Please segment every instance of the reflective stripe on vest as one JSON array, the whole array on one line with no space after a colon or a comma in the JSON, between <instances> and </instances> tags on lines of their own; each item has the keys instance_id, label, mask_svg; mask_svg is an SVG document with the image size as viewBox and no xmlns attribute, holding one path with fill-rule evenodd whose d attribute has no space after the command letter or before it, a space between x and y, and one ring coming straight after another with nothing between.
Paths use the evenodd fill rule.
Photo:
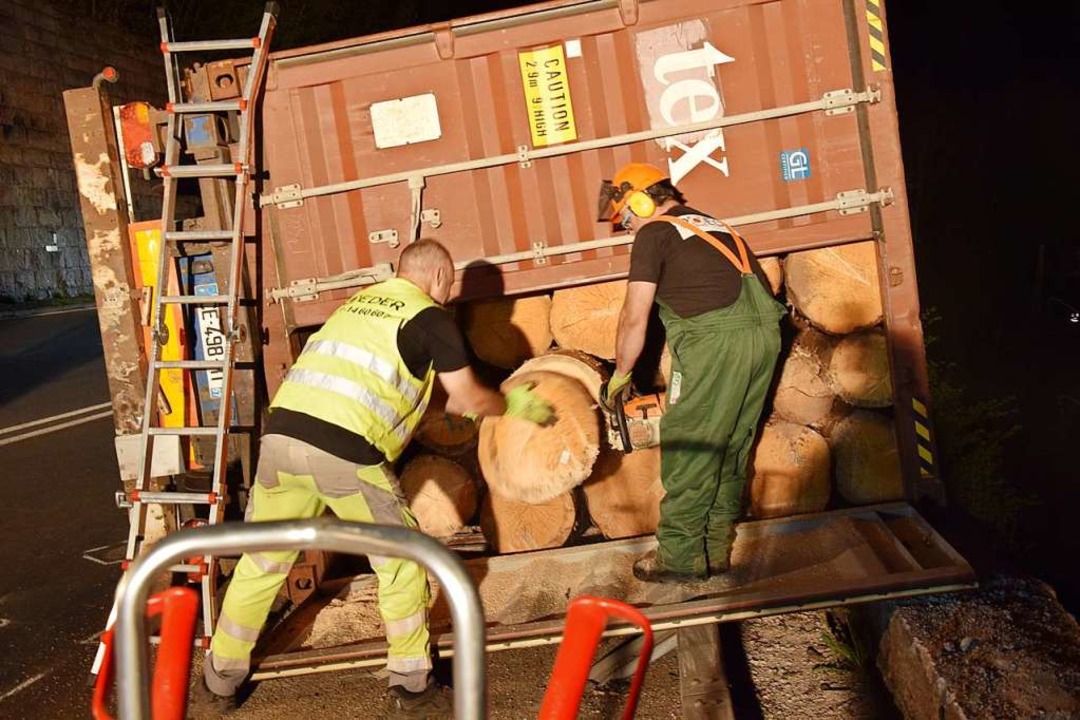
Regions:
<instances>
[{"instance_id":1,"label":"reflective stripe on vest","mask_svg":"<svg viewBox=\"0 0 1080 720\"><path fill-rule=\"evenodd\" d=\"M359 347L342 342L329 340L316 340L308 343L304 352L313 352L319 354L336 357L347 360L374 374L396 388L411 402L415 402L419 395L418 390L402 377L394 365L377 357L373 354Z\"/></svg>"},{"instance_id":2,"label":"reflective stripe on vest","mask_svg":"<svg viewBox=\"0 0 1080 720\"><path fill-rule=\"evenodd\" d=\"M396 428L395 433L405 441L407 435L400 432L403 428L398 426L403 419L388 405L376 395L354 382L343 378L316 371L299 368L293 368L287 373L286 381L330 391L360 403L379 417L391 428Z\"/></svg>"},{"instance_id":3,"label":"reflective stripe on vest","mask_svg":"<svg viewBox=\"0 0 1080 720\"><path fill-rule=\"evenodd\" d=\"M364 437L392 462L400 455L418 425L429 400L435 374L430 367L422 378L415 377L406 365L397 345L399 329L422 311L438 305L417 286L400 277L366 288L355 294L332 314L320 330L312 335L276 394L271 406L304 413Z\"/></svg>"}]
</instances>

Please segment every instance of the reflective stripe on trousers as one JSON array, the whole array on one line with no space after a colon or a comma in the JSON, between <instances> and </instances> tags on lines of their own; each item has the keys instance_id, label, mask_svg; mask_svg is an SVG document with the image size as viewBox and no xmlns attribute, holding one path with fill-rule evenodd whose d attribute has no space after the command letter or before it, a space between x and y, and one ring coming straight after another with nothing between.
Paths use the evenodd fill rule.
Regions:
<instances>
[{"instance_id":1,"label":"reflective stripe on trousers","mask_svg":"<svg viewBox=\"0 0 1080 720\"><path fill-rule=\"evenodd\" d=\"M280 435L267 435L262 439L261 455L252 497L254 522L318 517L328 507L342 520L417 527L416 520L406 505L397 480L387 466L360 466L334 457L300 441ZM250 654L279 589L298 552L267 552L241 557L229 586L204 670L208 687L219 695L232 695L250 670ZM378 605L387 633L389 682L415 692L425 689L431 664L426 612L430 596L425 570L415 563L395 558L371 558L378 580ZM333 494L320 491L319 474L339 476L331 485ZM351 492L346 493L342 477L351 476L356 482Z\"/></svg>"}]
</instances>

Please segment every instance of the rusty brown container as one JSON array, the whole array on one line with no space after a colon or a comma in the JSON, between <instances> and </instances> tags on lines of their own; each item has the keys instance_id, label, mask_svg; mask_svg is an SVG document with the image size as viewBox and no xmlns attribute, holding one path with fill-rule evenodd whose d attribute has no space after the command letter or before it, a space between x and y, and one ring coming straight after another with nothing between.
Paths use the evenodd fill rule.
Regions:
<instances>
[{"instance_id":1,"label":"rusty brown container","mask_svg":"<svg viewBox=\"0 0 1080 720\"><path fill-rule=\"evenodd\" d=\"M266 350L267 381L272 393L292 360L298 331L321 323L356 287L384 276L403 246L416 237L433 237L449 247L460 268L473 264L458 287L459 298L513 294L625 276L631 239L595 217L598 186L626 161L651 162L666 169L693 206L737 224L760 256L865 240L876 241L895 392L894 402L907 493L910 499L937 489L928 421L926 372L884 9L877 0L716 0L706 3L687 0L551 2L458 21L278 53L273 58L262 108L265 182L261 199L269 344Z\"/></svg>"}]
</instances>

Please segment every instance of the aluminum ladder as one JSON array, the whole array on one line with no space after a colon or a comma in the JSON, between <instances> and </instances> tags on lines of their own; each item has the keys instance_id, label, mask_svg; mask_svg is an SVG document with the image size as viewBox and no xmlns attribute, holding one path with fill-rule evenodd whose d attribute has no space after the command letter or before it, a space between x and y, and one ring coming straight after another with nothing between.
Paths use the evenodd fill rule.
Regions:
<instances>
[{"instance_id":1,"label":"aluminum ladder","mask_svg":"<svg viewBox=\"0 0 1080 720\"><path fill-rule=\"evenodd\" d=\"M221 522L227 497L225 481L233 400L233 381L238 344L243 338L239 320L241 287L245 257L243 229L251 180L254 173L254 111L268 62L268 49L276 25L277 5L271 2L266 5L257 36L233 40L175 41L168 16L162 7L157 11L168 91L166 138L163 165L154 171L163 179L162 242L151 321L148 375L141 430L141 457L135 489L126 495L130 524L125 556L125 567L139 555L144 537L148 504L209 506L209 525ZM221 374L221 402L216 424L170 427L158 424L157 402L160 371L177 370L187 372L216 371ZM155 438L168 435L185 437L210 436L214 438L211 488L209 493L150 490ZM240 98L207 102L182 102L178 54L241 50L251 50L251 60ZM167 295L171 253L179 244L195 242L226 242L231 244L226 288L219 295L185 294L186 283L180 283L178 295ZM165 316L167 306L218 308L224 351L215 359L161 360L162 348L168 337ZM175 218L178 180L189 178L223 178L236 183L230 229L222 230L182 230L182 219ZM180 163L184 115L238 112L238 142L232 163L184 165ZM216 617L213 593L214 559L207 554L200 563L189 562L171 567L174 572L184 572L201 579L204 643L212 633Z\"/></svg>"}]
</instances>

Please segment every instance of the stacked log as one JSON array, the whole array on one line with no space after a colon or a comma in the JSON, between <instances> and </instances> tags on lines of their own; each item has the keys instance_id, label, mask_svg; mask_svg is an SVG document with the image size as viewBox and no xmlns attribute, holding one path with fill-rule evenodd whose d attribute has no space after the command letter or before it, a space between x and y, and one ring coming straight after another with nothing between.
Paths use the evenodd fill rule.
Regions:
<instances>
[{"instance_id":1,"label":"stacked log","mask_svg":"<svg viewBox=\"0 0 1080 720\"><path fill-rule=\"evenodd\" d=\"M537 371L550 372L579 381L587 391L595 403L599 404L600 387L607 381L608 374L600 361L589 355L579 351L558 349L526 361L514 372L514 376Z\"/></svg>"},{"instance_id":2,"label":"stacked log","mask_svg":"<svg viewBox=\"0 0 1080 720\"><path fill-rule=\"evenodd\" d=\"M835 424L850 411L838 398L830 382L830 363L836 343L835 339L808 327L797 336L787 357L783 359L773 405L775 416L786 421L810 427L827 436Z\"/></svg>"},{"instance_id":3,"label":"stacked log","mask_svg":"<svg viewBox=\"0 0 1080 720\"><path fill-rule=\"evenodd\" d=\"M903 498L904 489L893 422L885 416L870 411L860 410L853 413L837 425L831 438L834 455L836 485L838 493L848 502L857 505L884 502Z\"/></svg>"},{"instance_id":4,"label":"stacked log","mask_svg":"<svg viewBox=\"0 0 1080 720\"><path fill-rule=\"evenodd\" d=\"M587 507L592 520L605 538L612 539L654 533L659 519L659 504L664 495L660 477L660 448L654 447L626 454L607 448L602 451L591 476L583 486Z\"/></svg>"},{"instance_id":5,"label":"stacked log","mask_svg":"<svg viewBox=\"0 0 1080 720\"><path fill-rule=\"evenodd\" d=\"M886 340L881 332L868 332L849 335L840 340L831 356L828 375L831 388L841 399L854 406L870 408L886 407L892 404L892 388Z\"/></svg>"},{"instance_id":6,"label":"stacked log","mask_svg":"<svg viewBox=\"0 0 1080 720\"><path fill-rule=\"evenodd\" d=\"M522 384L530 384L534 393L552 405L556 412L556 419L545 427L518 418L506 416L484 418L481 424L478 455L482 473L492 491L509 500L527 503L543 503L571 490L587 478L599 453L600 420L593 398L586 387L579 381L553 372L535 371L514 375L502 384L504 394Z\"/></svg>"},{"instance_id":7,"label":"stacked log","mask_svg":"<svg viewBox=\"0 0 1080 720\"><path fill-rule=\"evenodd\" d=\"M499 368L513 369L526 359L536 356L549 348L553 340L549 320L552 300L546 294L523 298L501 298L470 303L463 310L463 321L465 333L477 357Z\"/></svg>"},{"instance_id":8,"label":"stacked log","mask_svg":"<svg viewBox=\"0 0 1080 720\"><path fill-rule=\"evenodd\" d=\"M765 425L755 454L750 485L751 512L757 519L823 511L827 506L831 491L829 445L822 436L806 426L780 421L772 421Z\"/></svg>"},{"instance_id":9,"label":"stacked log","mask_svg":"<svg viewBox=\"0 0 1080 720\"><path fill-rule=\"evenodd\" d=\"M606 360L614 360L618 319L626 293L627 281L615 281L558 290L553 294L550 319L552 334L560 347L584 352Z\"/></svg>"},{"instance_id":10,"label":"stacked log","mask_svg":"<svg viewBox=\"0 0 1080 720\"><path fill-rule=\"evenodd\" d=\"M457 458L470 453L476 448L478 440L478 428L476 422L459 415L447 413L445 409L447 398L441 388L437 388L433 393L428 407L417 428L415 436L416 441L425 448L437 454Z\"/></svg>"},{"instance_id":11,"label":"stacked log","mask_svg":"<svg viewBox=\"0 0 1080 720\"><path fill-rule=\"evenodd\" d=\"M769 282L773 295L778 295L783 285L784 279L784 271L783 266L779 258L775 257L767 257L759 259L760 264Z\"/></svg>"},{"instance_id":12,"label":"stacked log","mask_svg":"<svg viewBox=\"0 0 1080 720\"><path fill-rule=\"evenodd\" d=\"M784 268L787 297L814 326L830 334L841 335L872 327L881 322L883 315L875 243L870 241L859 243L793 253L786 258Z\"/></svg>"},{"instance_id":13,"label":"stacked log","mask_svg":"<svg viewBox=\"0 0 1080 720\"><path fill-rule=\"evenodd\" d=\"M558 547L565 543L573 530L576 516L575 506L572 493L562 493L540 503L527 503L510 500L493 491L487 494L481 506L480 523L485 539L499 554Z\"/></svg>"},{"instance_id":14,"label":"stacked log","mask_svg":"<svg viewBox=\"0 0 1080 720\"><path fill-rule=\"evenodd\" d=\"M409 461L400 475L400 483L409 505L419 524L420 530L434 537L446 538L465 528L476 513L478 501L478 483L463 466L447 458L431 455L421 455Z\"/></svg>"}]
</instances>

